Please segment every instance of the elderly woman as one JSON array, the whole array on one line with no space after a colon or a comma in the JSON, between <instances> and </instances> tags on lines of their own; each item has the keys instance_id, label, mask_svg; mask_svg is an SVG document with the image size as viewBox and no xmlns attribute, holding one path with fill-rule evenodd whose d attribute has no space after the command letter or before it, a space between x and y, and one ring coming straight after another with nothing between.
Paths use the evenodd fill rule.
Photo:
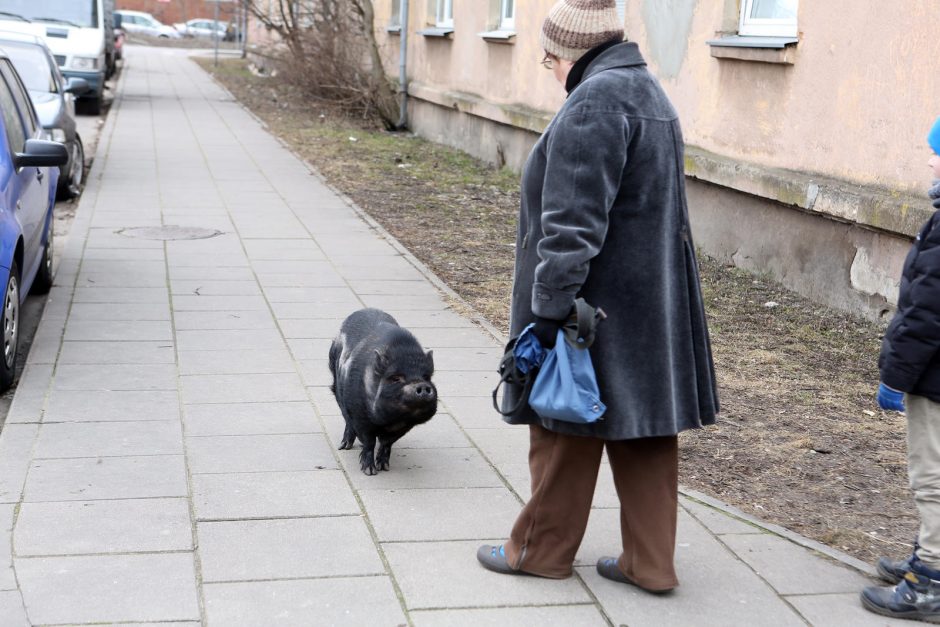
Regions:
<instances>
[{"instance_id":1,"label":"elderly woman","mask_svg":"<svg viewBox=\"0 0 940 627\"><path fill-rule=\"evenodd\" d=\"M507 421L529 425L532 493L503 546L481 546L477 556L484 567L502 573L561 578L569 576L586 527L603 451L607 452L621 506L622 551L618 557L600 558L596 568L602 576L659 594L678 586L674 565L678 483L678 432L714 423L719 406L694 249L690 235L684 186L683 141L676 113L634 43L627 43L613 0L559 0L551 10L540 33L546 64L569 94L567 100L534 147L524 168L511 317L511 335L516 335L532 321L541 344L550 346L578 296L609 314L599 326L591 354L606 411L603 420L585 425L541 418L528 408ZM514 406L522 390L509 387L503 406Z\"/></svg>"}]
</instances>

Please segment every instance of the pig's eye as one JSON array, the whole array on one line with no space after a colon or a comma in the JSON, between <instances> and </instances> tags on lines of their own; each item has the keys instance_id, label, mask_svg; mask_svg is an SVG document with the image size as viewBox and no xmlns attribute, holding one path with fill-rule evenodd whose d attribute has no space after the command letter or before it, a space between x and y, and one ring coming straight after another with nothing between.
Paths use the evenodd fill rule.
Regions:
<instances>
[{"instance_id":1,"label":"pig's eye","mask_svg":"<svg viewBox=\"0 0 940 627\"><path fill-rule=\"evenodd\" d=\"M405 381L405 377L402 375L396 375L389 376L387 380L392 383L401 383Z\"/></svg>"}]
</instances>

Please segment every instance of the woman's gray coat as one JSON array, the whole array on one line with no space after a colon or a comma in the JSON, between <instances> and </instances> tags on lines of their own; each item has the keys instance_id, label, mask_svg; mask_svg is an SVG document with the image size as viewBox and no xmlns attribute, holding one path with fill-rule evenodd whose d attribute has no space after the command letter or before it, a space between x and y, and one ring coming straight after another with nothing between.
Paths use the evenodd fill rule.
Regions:
<instances>
[{"instance_id":1,"label":"woman's gray coat","mask_svg":"<svg viewBox=\"0 0 940 627\"><path fill-rule=\"evenodd\" d=\"M516 335L537 316L559 320L567 316L577 295L605 311L609 317L600 324L591 354L606 411L605 419L590 426L542 419L529 409L508 421L517 424L539 424L555 432L614 440L670 435L714 422L719 405L693 243L690 236L684 183L683 142L676 112L654 77L649 73L636 44L624 42L605 50L587 66L582 79L532 150L524 169L511 316L511 336ZM513 406L520 389L508 386L503 408Z\"/></svg>"}]
</instances>

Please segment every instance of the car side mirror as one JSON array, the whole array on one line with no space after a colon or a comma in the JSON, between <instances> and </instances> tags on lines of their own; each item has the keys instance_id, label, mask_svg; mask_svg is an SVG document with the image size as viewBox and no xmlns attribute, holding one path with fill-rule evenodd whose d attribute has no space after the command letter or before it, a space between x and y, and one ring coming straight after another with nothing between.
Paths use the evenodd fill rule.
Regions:
<instances>
[{"instance_id":1,"label":"car side mirror","mask_svg":"<svg viewBox=\"0 0 940 627\"><path fill-rule=\"evenodd\" d=\"M31 139L26 141L24 152L14 154L14 166L18 169L26 167L63 166L68 162L69 155L66 145L53 141Z\"/></svg>"},{"instance_id":2,"label":"car side mirror","mask_svg":"<svg viewBox=\"0 0 940 627\"><path fill-rule=\"evenodd\" d=\"M66 93L70 93L76 95L81 95L91 90L89 83L85 79L78 77L70 77L66 85L65 90Z\"/></svg>"}]
</instances>

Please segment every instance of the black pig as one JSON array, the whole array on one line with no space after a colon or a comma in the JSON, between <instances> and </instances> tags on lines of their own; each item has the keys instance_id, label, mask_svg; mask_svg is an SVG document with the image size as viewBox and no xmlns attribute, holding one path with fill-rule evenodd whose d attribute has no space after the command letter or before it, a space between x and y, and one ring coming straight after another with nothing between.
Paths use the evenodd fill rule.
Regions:
<instances>
[{"instance_id":1,"label":"black pig","mask_svg":"<svg viewBox=\"0 0 940 627\"><path fill-rule=\"evenodd\" d=\"M353 313L342 323L339 334L332 343L329 354L329 365L333 378L332 390L347 425L339 449L351 449L357 437L363 445L360 460L361 471L373 476L379 470L388 470L392 445L416 425L427 422L435 414L437 407L437 391L431 380L433 369L432 350L425 353L416 338L387 313L377 309L363 309ZM376 439L380 445L375 453Z\"/></svg>"}]
</instances>

